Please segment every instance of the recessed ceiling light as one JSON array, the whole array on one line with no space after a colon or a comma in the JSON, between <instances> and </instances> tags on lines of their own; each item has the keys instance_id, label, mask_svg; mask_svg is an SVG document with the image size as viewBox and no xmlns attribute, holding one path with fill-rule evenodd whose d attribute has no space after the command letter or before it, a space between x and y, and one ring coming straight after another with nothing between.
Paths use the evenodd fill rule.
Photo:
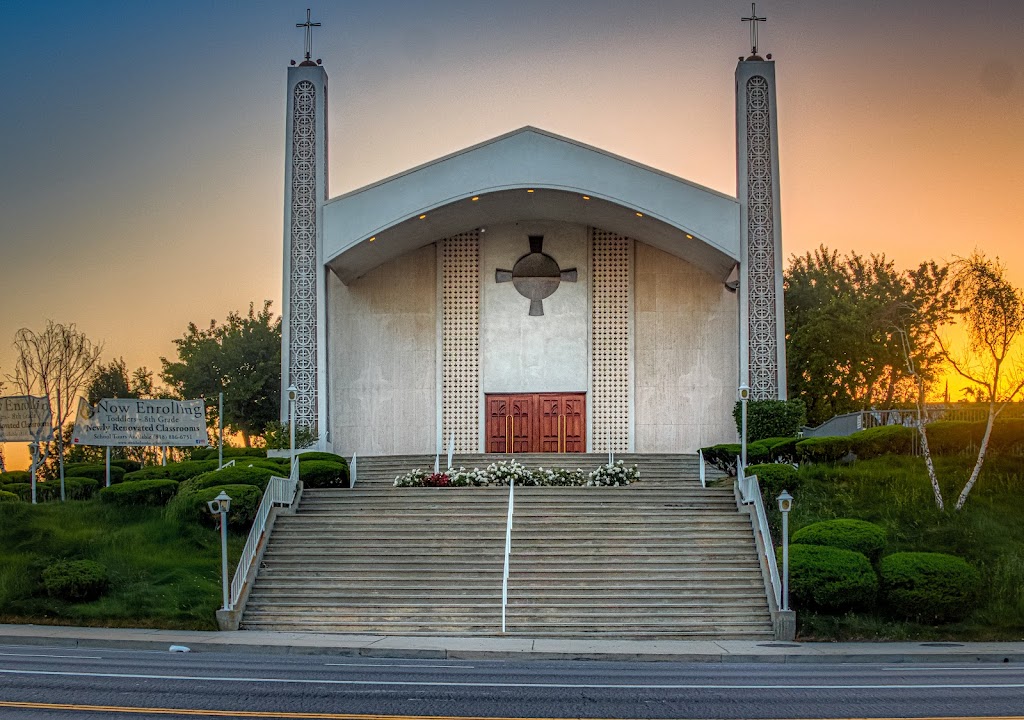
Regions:
<instances>
[{"instance_id":1,"label":"recessed ceiling light","mask_svg":"<svg viewBox=\"0 0 1024 720\"><path fill-rule=\"evenodd\" d=\"M376 240L376 236L372 236L374 237L369 238L369 242L374 242Z\"/></svg>"},{"instance_id":2,"label":"recessed ceiling light","mask_svg":"<svg viewBox=\"0 0 1024 720\"><path fill-rule=\"evenodd\" d=\"M689 239L693 239L693 236L689 234L686 234L686 238Z\"/></svg>"},{"instance_id":3,"label":"recessed ceiling light","mask_svg":"<svg viewBox=\"0 0 1024 720\"><path fill-rule=\"evenodd\" d=\"M533 193L535 192L534 189L527 189L527 193Z\"/></svg>"},{"instance_id":4,"label":"recessed ceiling light","mask_svg":"<svg viewBox=\"0 0 1024 720\"><path fill-rule=\"evenodd\" d=\"M420 220L422 220L426 218L426 214L421 214L419 217Z\"/></svg>"},{"instance_id":5,"label":"recessed ceiling light","mask_svg":"<svg viewBox=\"0 0 1024 720\"><path fill-rule=\"evenodd\" d=\"M582 197L583 200L588 201L591 199L590 196L584 195Z\"/></svg>"},{"instance_id":6,"label":"recessed ceiling light","mask_svg":"<svg viewBox=\"0 0 1024 720\"><path fill-rule=\"evenodd\" d=\"M479 200L479 196L475 196L471 198L471 201L475 202Z\"/></svg>"},{"instance_id":7,"label":"recessed ceiling light","mask_svg":"<svg viewBox=\"0 0 1024 720\"><path fill-rule=\"evenodd\" d=\"M637 212L635 213L637 217L643 217L643 214L641 212Z\"/></svg>"}]
</instances>

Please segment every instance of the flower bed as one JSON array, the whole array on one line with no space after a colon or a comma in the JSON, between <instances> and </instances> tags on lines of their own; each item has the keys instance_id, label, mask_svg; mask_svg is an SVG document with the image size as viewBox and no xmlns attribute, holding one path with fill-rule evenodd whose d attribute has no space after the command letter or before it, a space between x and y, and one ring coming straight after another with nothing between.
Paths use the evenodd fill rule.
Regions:
<instances>
[{"instance_id":1,"label":"flower bed","mask_svg":"<svg viewBox=\"0 0 1024 720\"><path fill-rule=\"evenodd\" d=\"M461 468L447 472L429 473L418 469L396 478L394 482L395 487L442 487L505 486L512 484L523 486L624 486L638 480L640 475L637 466L625 466L621 460L613 464L601 466L588 474L581 469L570 470L558 468L532 470L512 460L493 463L483 469L468 470Z\"/></svg>"}]
</instances>

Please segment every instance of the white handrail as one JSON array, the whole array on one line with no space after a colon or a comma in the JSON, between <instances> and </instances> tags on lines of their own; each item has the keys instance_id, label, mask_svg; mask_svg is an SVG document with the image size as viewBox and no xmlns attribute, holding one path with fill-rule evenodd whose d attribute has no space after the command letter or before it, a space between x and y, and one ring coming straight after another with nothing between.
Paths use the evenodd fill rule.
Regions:
<instances>
[{"instance_id":1,"label":"white handrail","mask_svg":"<svg viewBox=\"0 0 1024 720\"><path fill-rule=\"evenodd\" d=\"M234 466L237 460L233 459L226 462L219 466L216 470L219 470L224 468Z\"/></svg>"},{"instance_id":2,"label":"white handrail","mask_svg":"<svg viewBox=\"0 0 1024 720\"><path fill-rule=\"evenodd\" d=\"M511 544L511 535L514 507L514 479L510 478L509 485L509 496L506 531L506 538L504 560L502 595L502 625L501 629L503 633L506 631L506 614L508 590L509 568L509 563Z\"/></svg>"},{"instance_id":3,"label":"white handrail","mask_svg":"<svg viewBox=\"0 0 1024 720\"><path fill-rule=\"evenodd\" d=\"M350 467L350 489L353 489L355 487L357 478L357 457L355 453L354 453L351 460Z\"/></svg>"},{"instance_id":4,"label":"white handrail","mask_svg":"<svg viewBox=\"0 0 1024 720\"><path fill-rule=\"evenodd\" d=\"M747 481L750 495L746 502L753 502L757 524L755 531L760 535L769 572L770 579L776 602L776 607L782 608L782 592L780 576L773 544L757 476L753 475L747 477Z\"/></svg>"},{"instance_id":5,"label":"white handrail","mask_svg":"<svg viewBox=\"0 0 1024 720\"><path fill-rule=\"evenodd\" d=\"M267 519L271 509L274 505L289 506L294 502L298 483L293 479L273 476L268 483L247 540L231 583L229 609L234 609L239 600L251 567L255 561L257 552L265 533Z\"/></svg>"},{"instance_id":6,"label":"white handrail","mask_svg":"<svg viewBox=\"0 0 1024 720\"><path fill-rule=\"evenodd\" d=\"M706 488L706 475L705 460L701 449L698 450L699 464L699 475L700 483L702 488Z\"/></svg>"}]
</instances>

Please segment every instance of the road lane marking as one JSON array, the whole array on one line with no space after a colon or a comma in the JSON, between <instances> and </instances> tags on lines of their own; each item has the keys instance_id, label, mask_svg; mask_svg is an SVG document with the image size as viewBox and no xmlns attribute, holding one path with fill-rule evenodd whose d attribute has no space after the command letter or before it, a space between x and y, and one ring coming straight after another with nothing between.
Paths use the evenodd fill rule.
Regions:
<instances>
[{"instance_id":1,"label":"road lane marking","mask_svg":"<svg viewBox=\"0 0 1024 720\"><path fill-rule=\"evenodd\" d=\"M0 652L0 656L17 657L46 658L75 659L92 659L99 660L104 658L97 656L62 655L44 654L11 653Z\"/></svg>"},{"instance_id":2,"label":"road lane marking","mask_svg":"<svg viewBox=\"0 0 1024 720\"><path fill-rule=\"evenodd\" d=\"M419 664L396 664L374 663L325 663L325 666L336 667L372 667L415 668L431 668L454 669L475 669L475 666L459 665Z\"/></svg>"},{"instance_id":3,"label":"road lane marking","mask_svg":"<svg viewBox=\"0 0 1024 720\"><path fill-rule=\"evenodd\" d=\"M209 676L166 675L127 673L112 673L0 669L0 674L17 675L135 679L248 683L268 683L310 685L346 685L440 687L444 688L459 687L504 688L652 690L880 690L931 689L1024 689L1024 683L1000 683L942 684L938 683L817 685L795 684L642 684L588 683L505 683L483 682L419 681L362 680Z\"/></svg>"},{"instance_id":4,"label":"road lane marking","mask_svg":"<svg viewBox=\"0 0 1024 720\"><path fill-rule=\"evenodd\" d=\"M275 711L209 710L182 708L153 708L122 706L111 706L0 701L0 707L23 709L87 712L106 712L126 714L186 715L212 717L274 718L288 720L578 720L571 718L508 718L485 716L451 716L352 714ZM1024 720L1024 716L933 716L923 720ZM808 720L905 720L902 718L829 718ZM588 720L614 720L596 718Z\"/></svg>"}]
</instances>

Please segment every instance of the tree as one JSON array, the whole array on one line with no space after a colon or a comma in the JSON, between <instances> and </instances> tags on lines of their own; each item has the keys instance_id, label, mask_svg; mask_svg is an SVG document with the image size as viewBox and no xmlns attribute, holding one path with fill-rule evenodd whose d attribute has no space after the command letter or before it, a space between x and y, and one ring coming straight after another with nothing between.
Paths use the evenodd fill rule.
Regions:
<instances>
[{"instance_id":1,"label":"tree","mask_svg":"<svg viewBox=\"0 0 1024 720\"><path fill-rule=\"evenodd\" d=\"M64 479L64 435L62 431L73 410L85 382L98 362L103 345L93 343L72 324L65 325L49 320L43 332L37 333L27 328L20 329L15 336L14 347L16 351L15 374L7 377L26 395L46 396L49 400L56 436L62 501L66 498Z\"/></svg>"},{"instance_id":2,"label":"tree","mask_svg":"<svg viewBox=\"0 0 1024 720\"><path fill-rule=\"evenodd\" d=\"M873 408L887 409L911 403L917 393L917 378L932 379L942 362L930 330L948 313L951 295L943 288L948 269L928 261L912 271L899 271L883 254L863 257L855 253L840 258L839 254L822 246L813 253L793 257L784 277L787 336L787 372L790 397L805 400L809 423L815 426L838 414ZM917 373L909 372L904 355L907 348Z\"/></svg>"},{"instance_id":3,"label":"tree","mask_svg":"<svg viewBox=\"0 0 1024 720\"><path fill-rule=\"evenodd\" d=\"M969 341L968 346L959 350L954 349L949 339L936 331L934 336L942 354L958 374L970 383L977 399L988 404L987 420L974 469L959 496L955 506L959 511L980 476L995 420L1008 404L1018 398L1024 390L1024 350L1020 347L1024 331L1024 292L1012 285L1006 277L1005 269L998 259L991 260L976 252L969 257L955 262L948 289L957 299L956 316L961 319Z\"/></svg>"},{"instance_id":4,"label":"tree","mask_svg":"<svg viewBox=\"0 0 1024 720\"><path fill-rule=\"evenodd\" d=\"M151 397L153 392L153 372L143 367L137 368L130 375L123 357L112 360L109 364L98 364L90 379L85 391L85 398L92 405L105 398L144 398Z\"/></svg>"},{"instance_id":5,"label":"tree","mask_svg":"<svg viewBox=\"0 0 1024 720\"><path fill-rule=\"evenodd\" d=\"M270 312L271 301L266 301L258 314L251 303L247 315L231 312L222 326L211 320L208 328L201 329L191 322L184 336L174 341L177 347L178 361L174 363L162 357L162 378L180 399L202 397L213 404L208 410L208 424L216 423L218 393L224 392L224 424L230 430L241 434L246 447L251 447L252 437L261 435L268 423L278 419L280 403L281 361L281 320Z\"/></svg>"}]
</instances>

